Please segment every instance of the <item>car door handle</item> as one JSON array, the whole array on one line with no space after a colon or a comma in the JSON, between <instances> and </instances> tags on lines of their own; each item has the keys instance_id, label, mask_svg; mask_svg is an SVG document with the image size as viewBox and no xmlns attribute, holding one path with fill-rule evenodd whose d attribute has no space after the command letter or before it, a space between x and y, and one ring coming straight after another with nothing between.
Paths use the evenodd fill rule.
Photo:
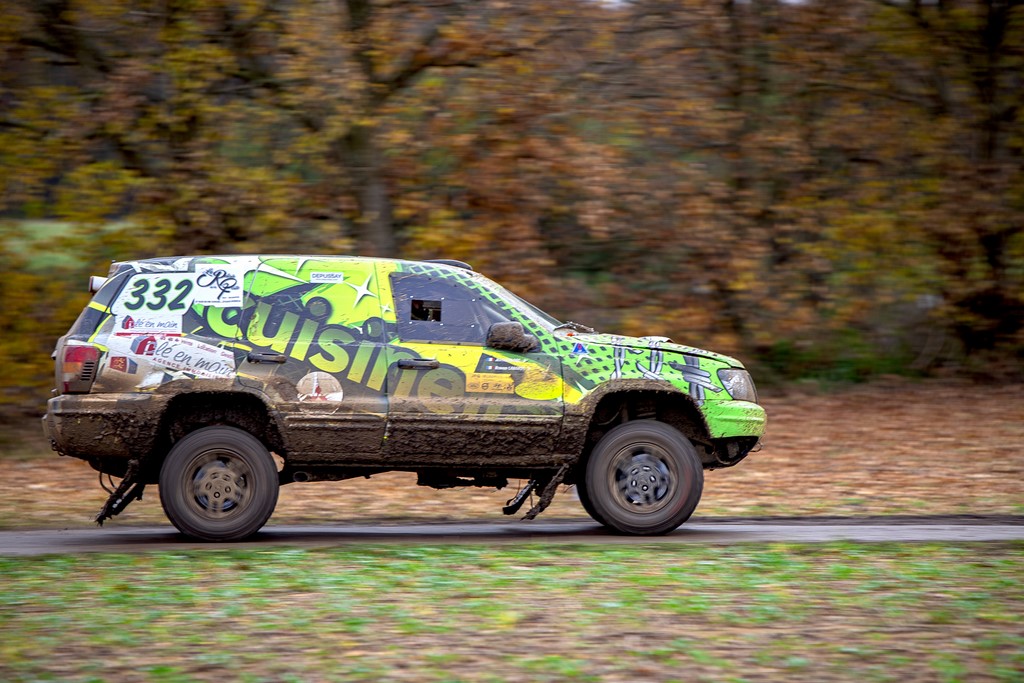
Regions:
<instances>
[{"instance_id":1,"label":"car door handle","mask_svg":"<svg viewBox=\"0 0 1024 683\"><path fill-rule=\"evenodd\" d=\"M398 369L414 369L418 370L431 369L436 369L440 367L439 361L435 359L398 359L397 363Z\"/></svg>"},{"instance_id":2,"label":"car door handle","mask_svg":"<svg viewBox=\"0 0 1024 683\"><path fill-rule=\"evenodd\" d=\"M286 362L287 358L284 354L268 352L261 352L253 351L248 354L247 359L249 363L278 363L282 364Z\"/></svg>"}]
</instances>

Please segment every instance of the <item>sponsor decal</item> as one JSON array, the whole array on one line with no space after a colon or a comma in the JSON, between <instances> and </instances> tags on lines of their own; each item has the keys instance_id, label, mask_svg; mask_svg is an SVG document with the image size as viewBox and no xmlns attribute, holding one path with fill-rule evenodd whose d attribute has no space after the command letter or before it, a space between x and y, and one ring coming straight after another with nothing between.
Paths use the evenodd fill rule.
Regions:
<instances>
[{"instance_id":1,"label":"sponsor decal","mask_svg":"<svg viewBox=\"0 0 1024 683\"><path fill-rule=\"evenodd\" d=\"M157 344L151 355L154 362L165 367L182 371L199 377L212 378L230 377L234 375L235 368L233 352L192 339L179 337L163 337Z\"/></svg>"},{"instance_id":2,"label":"sponsor decal","mask_svg":"<svg viewBox=\"0 0 1024 683\"><path fill-rule=\"evenodd\" d=\"M483 373L520 374L524 372L524 368L513 364L503 359L487 354L482 354L476 368L476 373Z\"/></svg>"},{"instance_id":3,"label":"sponsor decal","mask_svg":"<svg viewBox=\"0 0 1024 683\"><path fill-rule=\"evenodd\" d=\"M490 393L511 394L515 392L515 382L511 375L504 375L488 373L468 373L466 380L466 391L470 393Z\"/></svg>"},{"instance_id":4,"label":"sponsor decal","mask_svg":"<svg viewBox=\"0 0 1024 683\"><path fill-rule=\"evenodd\" d=\"M572 354L581 355L589 355L589 352L587 348L584 344L578 342L574 344L571 352Z\"/></svg>"},{"instance_id":5,"label":"sponsor decal","mask_svg":"<svg viewBox=\"0 0 1024 683\"><path fill-rule=\"evenodd\" d=\"M195 303L200 305L220 307L234 307L243 305L243 296L244 268L237 265L213 264L204 264L196 266L195 285Z\"/></svg>"},{"instance_id":6,"label":"sponsor decal","mask_svg":"<svg viewBox=\"0 0 1024 683\"><path fill-rule=\"evenodd\" d=\"M138 370L138 364L133 360L125 356L115 356L110 359L109 365L110 369L127 374L135 374Z\"/></svg>"},{"instance_id":7,"label":"sponsor decal","mask_svg":"<svg viewBox=\"0 0 1024 683\"><path fill-rule=\"evenodd\" d=\"M344 281L344 274L340 272L312 272L310 275L310 283L339 283Z\"/></svg>"},{"instance_id":8,"label":"sponsor decal","mask_svg":"<svg viewBox=\"0 0 1024 683\"><path fill-rule=\"evenodd\" d=\"M139 335L130 337L111 336L108 341L111 351L123 353L127 355L142 358L165 369L181 371L198 377L209 378L233 377L235 370L234 353L229 350L214 346L194 339L172 335Z\"/></svg>"},{"instance_id":9,"label":"sponsor decal","mask_svg":"<svg viewBox=\"0 0 1024 683\"><path fill-rule=\"evenodd\" d=\"M132 340L130 347L131 352L141 356L152 356L157 346L157 339L154 335L145 336L141 336Z\"/></svg>"},{"instance_id":10,"label":"sponsor decal","mask_svg":"<svg viewBox=\"0 0 1024 683\"><path fill-rule=\"evenodd\" d=\"M341 384L333 375L325 372L316 371L307 374L300 379L296 386L299 400L303 402L314 402L318 401L329 402L343 401L344 396Z\"/></svg>"},{"instance_id":11,"label":"sponsor decal","mask_svg":"<svg viewBox=\"0 0 1024 683\"><path fill-rule=\"evenodd\" d=\"M115 321L116 335L134 335L159 333L168 335L181 334L182 330L182 315L142 315L131 315L117 316Z\"/></svg>"}]
</instances>

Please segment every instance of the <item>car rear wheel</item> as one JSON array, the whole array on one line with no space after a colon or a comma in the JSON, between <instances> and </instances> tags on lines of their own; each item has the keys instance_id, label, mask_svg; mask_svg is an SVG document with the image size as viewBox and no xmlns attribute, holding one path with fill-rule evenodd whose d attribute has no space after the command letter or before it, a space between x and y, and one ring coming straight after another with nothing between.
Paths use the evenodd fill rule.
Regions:
<instances>
[{"instance_id":1,"label":"car rear wheel","mask_svg":"<svg viewBox=\"0 0 1024 683\"><path fill-rule=\"evenodd\" d=\"M190 537L208 541L234 541L246 538L257 532L271 516L277 503L279 486L277 469L269 452L259 440L243 430L226 426L210 426L190 433L174 445L162 466L159 478L160 499L167 517L178 530Z\"/></svg>"},{"instance_id":2,"label":"car rear wheel","mask_svg":"<svg viewBox=\"0 0 1024 683\"><path fill-rule=\"evenodd\" d=\"M594 519L620 532L641 535L655 535L669 533L688 519L699 503L703 487L703 468L695 449L686 437L670 425L651 420L638 420L619 425L602 438L593 451L588 461L585 474L585 507Z\"/></svg>"}]
</instances>

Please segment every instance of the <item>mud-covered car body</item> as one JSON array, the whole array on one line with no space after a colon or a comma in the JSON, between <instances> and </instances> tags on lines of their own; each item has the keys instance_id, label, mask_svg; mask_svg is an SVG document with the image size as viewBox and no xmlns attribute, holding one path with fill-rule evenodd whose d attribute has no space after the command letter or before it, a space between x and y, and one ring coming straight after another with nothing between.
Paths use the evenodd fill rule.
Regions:
<instances>
[{"instance_id":1,"label":"mud-covered car body","mask_svg":"<svg viewBox=\"0 0 1024 683\"><path fill-rule=\"evenodd\" d=\"M159 482L166 455L189 433L217 424L248 433L283 460L279 482L346 479L391 470L418 471L421 484L433 486L502 486L512 477L524 478L553 493L552 483L581 483L590 453L608 432L627 422L649 420L669 425L691 443L701 468L729 467L748 454L765 430L765 416L748 375L738 360L657 338L634 338L596 333L580 325L559 322L463 264L346 257L296 256L204 256L115 263L93 299L55 350L58 395L49 401L44 427L56 451L87 460L96 470L130 479L129 487ZM105 517L124 504L111 498Z\"/></svg>"}]
</instances>

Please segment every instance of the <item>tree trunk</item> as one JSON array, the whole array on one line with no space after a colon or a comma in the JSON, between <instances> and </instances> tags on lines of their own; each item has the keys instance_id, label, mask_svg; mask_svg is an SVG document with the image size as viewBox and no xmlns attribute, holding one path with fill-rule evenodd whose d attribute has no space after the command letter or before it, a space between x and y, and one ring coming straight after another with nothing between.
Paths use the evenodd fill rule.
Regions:
<instances>
[{"instance_id":1,"label":"tree trunk","mask_svg":"<svg viewBox=\"0 0 1024 683\"><path fill-rule=\"evenodd\" d=\"M393 229L391 202L385 177L381 156L376 144L372 127L355 124L341 140L337 152L338 160L345 169L350 180L351 192L358 208L358 215L355 222L358 249L361 254L388 257L398 256Z\"/></svg>"},{"instance_id":2,"label":"tree trunk","mask_svg":"<svg viewBox=\"0 0 1024 683\"><path fill-rule=\"evenodd\" d=\"M349 177L351 192L358 209L355 225L358 249L361 254L388 257L398 256L393 231L391 205L381 155L376 143L374 127L354 122L346 135L335 145L335 155ZM380 115L372 101L372 88L379 81L373 61L371 39L368 34L374 7L368 0L344 0L346 15L346 30L353 42L353 55L369 89L367 96L369 101L363 103L364 113L358 120L378 120Z\"/></svg>"}]
</instances>

